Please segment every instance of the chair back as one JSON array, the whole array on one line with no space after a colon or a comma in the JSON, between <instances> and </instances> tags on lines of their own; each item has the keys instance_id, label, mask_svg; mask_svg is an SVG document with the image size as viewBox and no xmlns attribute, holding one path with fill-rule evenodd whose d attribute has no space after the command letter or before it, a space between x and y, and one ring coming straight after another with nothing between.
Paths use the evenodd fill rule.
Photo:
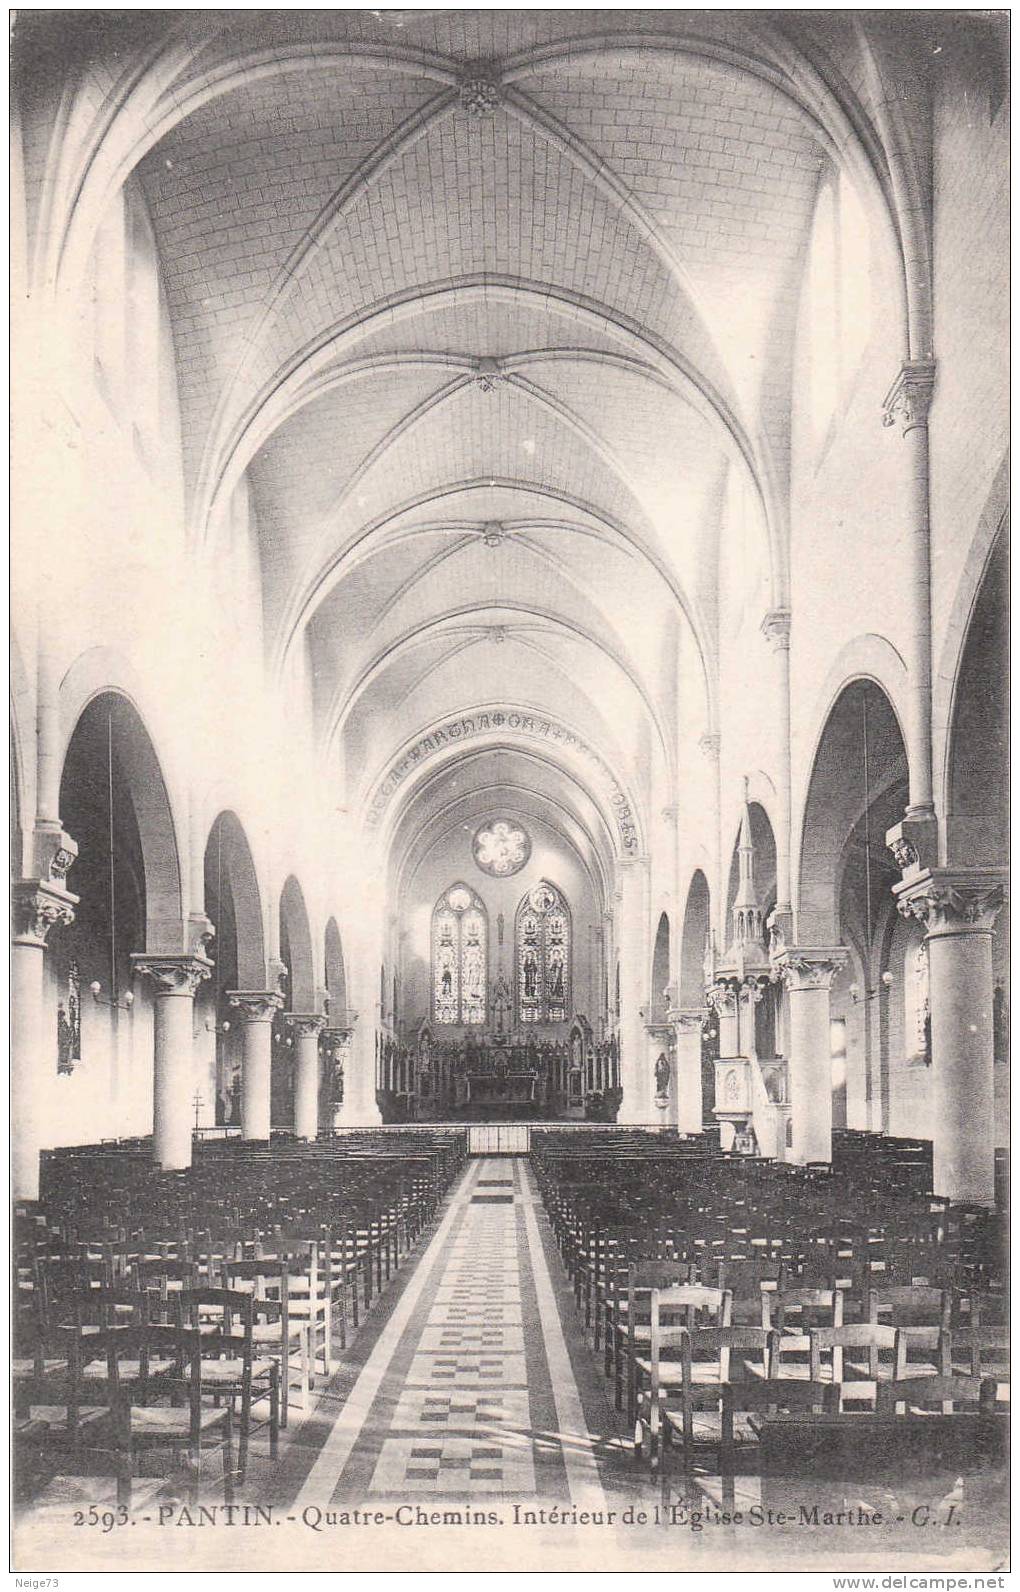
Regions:
<instances>
[{"instance_id":1,"label":"chair back","mask_svg":"<svg viewBox=\"0 0 1020 1592\"><path fill-rule=\"evenodd\" d=\"M881 1352L891 1353L893 1357L894 1377L900 1375L905 1364L905 1343L899 1330L893 1327L872 1323L853 1323L831 1328L812 1328L809 1333L810 1380L823 1381L822 1356L828 1354L831 1358L832 1382L838 1385L844 1382L844 1353L849 1349L865 1356L868 1379L875 1383L878 1379Z\"/></svg>"},{"instance_id":2,"label":"chair back","mask_svg":"<svg viewBox=\"0 0 1020 1592\"><path fill-rule=\"evenodd\" d=\"M949 1414L975 1411L987 1415L993 1414L996 1408L997 1388L995 1379L955 1375L907 1378L878 1385L877 1413L886 1415L935 1412Z\"/></svg>"}]
</instances>

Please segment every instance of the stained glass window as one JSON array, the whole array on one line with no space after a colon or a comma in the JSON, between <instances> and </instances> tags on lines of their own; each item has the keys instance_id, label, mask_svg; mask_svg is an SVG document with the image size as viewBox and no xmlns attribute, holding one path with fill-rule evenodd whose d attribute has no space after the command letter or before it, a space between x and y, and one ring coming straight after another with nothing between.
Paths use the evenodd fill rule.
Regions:
<instances>
[{"instance_id":1,"label":"stained glass window","mask_svg":"<svg viewBox=\"0 0 1020 1592\"><path fill-rule=\"evenodd\" d=\"M433 912L432 936L433 1006L436 1023L484 1025L486 1019L487 959L487 915L482 901L463 884L455 884L439 899Z\"/></svg>"},{"instance_id":2,"label":"stained glass window","mask_svg":"<svg viewBox=\"0 0 1020 1592\"><path fill-rule=\"evenodd\" d=\"M565 899L555 886L543 880L525 895L518 908L515 937L519 1019L522 1024L566 1021L570 1004L570 913Z\"/></svg>"}]
</instances>

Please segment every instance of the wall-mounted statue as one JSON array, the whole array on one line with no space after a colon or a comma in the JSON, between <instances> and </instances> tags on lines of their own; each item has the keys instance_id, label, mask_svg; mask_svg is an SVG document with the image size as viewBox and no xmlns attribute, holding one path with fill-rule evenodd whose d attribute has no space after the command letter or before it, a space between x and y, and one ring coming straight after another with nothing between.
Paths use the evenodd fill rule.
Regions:
<instances>
[{"instance_id":1,"label":"wall-mounted statue","mask_svg":"<svg viewBox=\"0 0 1020 1592\"><path fill-rule=\"evenodd\" d=\"M666 1096L668 1093L672 1070L669 1060L664 1052L659 1054L655 1066L656 1092L661 1096Z\"/></svg>"}]
</instances>

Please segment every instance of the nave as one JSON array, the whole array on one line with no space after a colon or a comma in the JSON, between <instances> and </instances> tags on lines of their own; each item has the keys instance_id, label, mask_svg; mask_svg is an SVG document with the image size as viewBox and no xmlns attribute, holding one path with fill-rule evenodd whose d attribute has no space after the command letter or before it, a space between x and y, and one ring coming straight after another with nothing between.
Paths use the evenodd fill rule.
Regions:
<instances>
[{"instance_id":1,"label":"nave","mask_svg":"<svg viewBox=\"0 0 1020 1592\"><path fill-rule=\"evenodd\" d=\"M903 1443L972 1434L976 1456L931 1477L933 1503L963 1487L993 1564L1001 1536L989 1444L1001 1426L1002 1243L1009 1136L1009 34L1004 12L413 9L17 12L13 30L12 322L19 394L12 440L11 824L12 1164L17 1240L20 1569L124 1563L162 1564L166 1530L90 1524L76 1464L102 1470L107 1491L185 1499L201 1468L201 1507L294 1506L314 1476L317 1509L381 1486L515 1477L524 1497L569 1499L578 1466L612 1498L763 1489L777 1430L830 1431L857 1461L886 1422ZM479 1300L491 1265L524 1357L484 1388L512 1415L473 1434L447 1424L479 1391L483 1350L459 1346L441 1440L418 1443L413 1424L456 1323L427 1319L462 1260ZM301 1524L271 1529L284 1568L351 1540ZM469 1550L503 1566L552 1547L506 1527ZM196 1563L230 1562L242 1537L180 1527ZM394 1525L385 1550L450 1565L448 1545ZM921 1378L940 1407L914 1420L895 1393ZM596 1564L643 1550L633 1528L591 1548ZM894 1550L951 1560L937 1529ZM682 1551L709 1554L720 1535L691 1527ZM868 1472L848 1488L875 1501L890 1481Z\"/></svg>"},{"instance_id":2,"label":"nave","mask_svg":"<svg viewBox=\"0 0 1020 1592\"><path fill-rule=\"evenodd\" d=\"M24 1504L19 1529L23 1553L45 1538L67 1545L73 1510L87 1498L108 1510L124 1566L146 1559L171 1530L175 1549L207 1570L241 1564L333 1568L357 1543L382 1568L433 1568L491 1563L491 1532L508 1533L502 1551L523 1568L632 1566L667 1543L672 1567L810 1567L838 1553L843 1564L993 1565L1006 1537L1002 1420L1009 1394L999 1227L924 1194L931 1167L906 1140L872 1160L860 1145L841 1145L838 1179L726 1156L694 1138L534 1129L529 1155L467 1157L464 1133L381 1134L232 1165L212 1156L196 1193L208 1203L211 1177L224 1189L219 1229L160 1243L151 1215L147 1245L134 1253L124 1236L116 1243L118 1270L162 1279L162 1307L212 1299L200 1290L244 1227L249 1264L221 1260L234 1289L250 1287L257 1268L311 1330L311 1387L297 1346L283 1352L279 1371L289 1394L285 1425L267 1433L265 1390L219 1394L238 1416L242 1453L205 1473L158 1466L119 1485L95 1479L100 1446L86 1422L62 1459L91 1479L55 1474ZM201 1391L215 1393L217 1343L203 1327ZM47 1183L52 1227L59 1191L78 1187L84 1173L66 1167ZM106 1298L95 1276L104 1245L93 1227L91 1298ZM688 1332L704 1357L688 1369L675 1355ZM77 1564L86 1569L100 1540L76 1537ZM684 1308L686 1327L669 1342L664 1312ZM34 1280L57 1266L54 1234ZM333 1307L320 1336L314 1324L328 1297ZM727 1447L725 1409L741 1411ZM301 1265L301 1233L319 1232ZM288 1284L272 1258L290 1256ZM858 1219L840 1214L850 1193ZM167 1396L153 1381L150 1408ZM297 1195L318 1184L317 1202Z\"/></svg>"}]
</instances>

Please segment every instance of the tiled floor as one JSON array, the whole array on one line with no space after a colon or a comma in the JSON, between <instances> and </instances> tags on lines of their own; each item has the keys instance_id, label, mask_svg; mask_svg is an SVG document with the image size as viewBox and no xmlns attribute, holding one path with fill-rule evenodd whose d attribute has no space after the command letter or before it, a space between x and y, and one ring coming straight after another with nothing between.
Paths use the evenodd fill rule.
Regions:
<instances>
[{"instance_id":1,"label":"tiled floor","mask_svg":"<svg viewBox=\"0 0 1020 1592\"><path fill-rule=\"evenodd\" d=\"M254 1442L242 1504L272 1510L272 1534L200 1533L174 1541L178 1557L185 1546L195 1568L332 1568L355 1561L363 1569L754 1569L804 1566L990 1568L991 1521L1004 1542L1004 1494L993 1477L968 1479L949 1534L924 1533L908 1525L918 1498L904 1499L881 1537L853 1530L758 1530L752 1521L778 1499L789 1513L799 1502L889 1509L888 1489L860 1486L851 1493L807 1479L768 1490L755 1476L722 1487L717 1477L676 1475L657 1484L633 1461L591 1345L586 1342L530 1169L523 1157L471 1161L451 1192L434 1229L369 1312L329 1383L316 1389L312 1408L293 1419L276 1462L270 1461L262 1436ZM107 1568L102 1548L68 1527L78 1503L59 1492L20 1529L39 1569L53 1569L52 1543L63 1541L68 1553L56 1568ZM162 1566L167 1534L139 1524L116 1541L117 1568ZM492 1531L457 1526L459 1535L400 1529L408 1514L435 1510L445 1522L450 1511L482 1515ZM360 1510L382 1522L372 1535L331 1535L321 1519L341 1525ZM946 1519L945 1498L918 1494L936 1525ZM574 1510L588 1522L563 1520Z\"/></svg>"},{"instance_id":2,"label":"tiled floor","mask_svg":"<svg viewBox=\"0 0 1020 1592\"><path fill-rule=\"evenodd\" d=\"M558 1313L545 1249L537 1239L534 1185L524 1162L501 1159L474 1161L457 1189L432 1240L416 1263L416 1273L355 1385L342 1417L326 1439L299 1488L298 1504L394 1500L421 1493L463 1498L496 1493L506 1498L560 1497L599 1488L593 1440L578 1431L580 1400L567 1364L567 1386L560 1365L554 1378L542 1323ZM365 1411L355 1431L350 1417Z\"/></svg>"}]
</instances>

